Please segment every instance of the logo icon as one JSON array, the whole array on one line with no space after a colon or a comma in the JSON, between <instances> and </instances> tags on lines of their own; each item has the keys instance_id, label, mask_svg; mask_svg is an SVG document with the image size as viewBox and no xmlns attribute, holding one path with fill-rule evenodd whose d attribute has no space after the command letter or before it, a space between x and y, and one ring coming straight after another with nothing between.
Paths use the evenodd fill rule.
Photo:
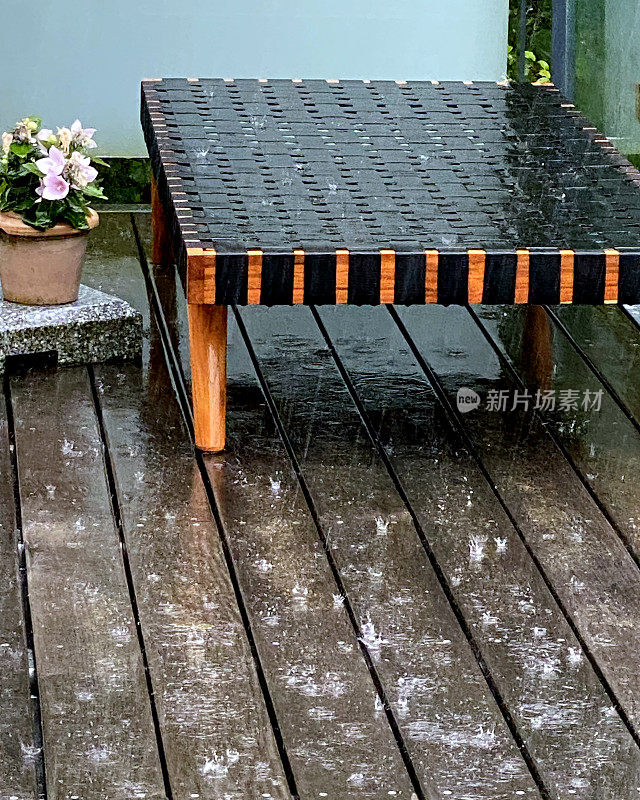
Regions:
<instances>
[{"instance_id":1,"label":"logo icon","mask_svg":"<svg viewBox=\"0 0 640 800\"><path fill-rule=\"evenodd\" d=\"M467 387L461 387L457 393L457 407L459 412L463 413L467 413L478 408L480 405L480 396L473 390Z\"/></svg>"}]
</instances>

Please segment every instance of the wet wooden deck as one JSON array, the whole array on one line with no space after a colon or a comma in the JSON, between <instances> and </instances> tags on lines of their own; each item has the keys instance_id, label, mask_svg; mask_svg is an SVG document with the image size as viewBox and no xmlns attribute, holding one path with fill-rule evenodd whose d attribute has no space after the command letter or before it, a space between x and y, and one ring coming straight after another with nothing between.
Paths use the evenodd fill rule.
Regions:
<instances>
[{"instance_id":1,"label":"wet wooden deck","mask_svg":"<svg viewBox=\"0 0 640 800\"><path fill-rule=\"evenodd\" d=\"M620 307L508 308L253 308L231 313L229 447L226 456L195 458L190 443L184 297L172 274L150 271L143 254L149 241L148 214L107 213L93 239L86 282L126 298L146 314L144 363L53 370L12 370L0 412L0 798L220 800L390 798L473 800L528 797L626 800L640 795L640 326ZM602 391L601 410L568 407L534 414L512 399L526 388L564 392ZM455 398L462 387L479 393L480 408L461 415ZM493 390L507 392L509 412L490 411L486 401Z\"/></svg>"}]
</instances>

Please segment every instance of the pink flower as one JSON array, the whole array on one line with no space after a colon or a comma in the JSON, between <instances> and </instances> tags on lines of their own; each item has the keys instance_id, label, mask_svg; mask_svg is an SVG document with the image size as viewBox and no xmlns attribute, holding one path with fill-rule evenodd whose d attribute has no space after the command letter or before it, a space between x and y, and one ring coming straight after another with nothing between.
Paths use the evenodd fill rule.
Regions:
<instances>
[{"instance_id":1,"label":"pink flower","mask_svg":"<svg viewBox=\"0 0 640 800\"><path fill-rule=\"evenodd\" d=\"M45 175L53 175L60 176L64 170L65 164L65 156L59 149L52 145L48 152L48 157L35 161L38 170Z\"/></svg>"},{"instance_id":2,"label":"pink flower","mask_svg":"<svg viewBox=\"0 0 640 800\"><path fill-rule=\"evenodd\" d=\"M43 199L55 201L64 199L68 195L70 187L69 183L60 176L50 172L41 181L41 185L36 191Z\"/></svg>"}]
</instances>

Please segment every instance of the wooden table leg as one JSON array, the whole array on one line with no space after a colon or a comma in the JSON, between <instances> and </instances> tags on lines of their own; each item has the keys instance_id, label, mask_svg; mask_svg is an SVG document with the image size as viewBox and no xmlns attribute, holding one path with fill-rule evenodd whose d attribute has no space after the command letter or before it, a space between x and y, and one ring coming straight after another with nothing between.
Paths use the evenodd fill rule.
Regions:
<instances>
[{"instance_id":1,"label":"wooden table leg","mask_svg":"<svg viewBox=\"0 0 640 800\"><path fill-rule=\"evenodd\" d=\"M522 357L525 375L528 387L543 390L549 390L552 386L553 362L554 364L552 333L549 317L542 306L527 305L525 315L525 325L522 340Z\"/></svg>"},{"instance_id":2,"label":"wooden table leg","mask_svg":"<svg viewBox=\"0 0 640 800\"><path fill-rule=\"evenodd\" d=\"M152 260L155 265L166 266L173 263L173 256L170 231L170 226L166 211L160 201L156 181L152 177L151 186L152 226Z\"/></svg>"},{"instance_id":3,"label":"wooden table leg","mask_svg":"<svg viewBox=\"0 0 640 800\"><path fill-rule=\"evenodd\" d=\"M189 303L188 310L191 359L192 389L193 411L196 447L201 450L211 452L219 452L225 448L226 386L227 306Z\"/></svg>"}]
</instances>

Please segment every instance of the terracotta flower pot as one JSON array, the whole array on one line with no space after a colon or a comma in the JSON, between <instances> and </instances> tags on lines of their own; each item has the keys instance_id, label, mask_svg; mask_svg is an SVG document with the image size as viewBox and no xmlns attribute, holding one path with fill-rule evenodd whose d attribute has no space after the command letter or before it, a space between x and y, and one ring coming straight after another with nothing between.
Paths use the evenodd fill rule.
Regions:
<instances>
[{"instance_id":1,"label":"terracotta flower pot","mask_svg":"<svg viewBox=\"0 0 640 800\"><path fill-rule=\"evenodd\" d=\"M58 224L46 231L39 231L23 223L19 215L12 212L0 212L0 279L5 300L27 305L55 305L77 301L81 272L86 248L88 231L80 231L67 224ZM99 224L99 215L93 209L87 220L91 230Z\"/></svg>"}]
</instances>

